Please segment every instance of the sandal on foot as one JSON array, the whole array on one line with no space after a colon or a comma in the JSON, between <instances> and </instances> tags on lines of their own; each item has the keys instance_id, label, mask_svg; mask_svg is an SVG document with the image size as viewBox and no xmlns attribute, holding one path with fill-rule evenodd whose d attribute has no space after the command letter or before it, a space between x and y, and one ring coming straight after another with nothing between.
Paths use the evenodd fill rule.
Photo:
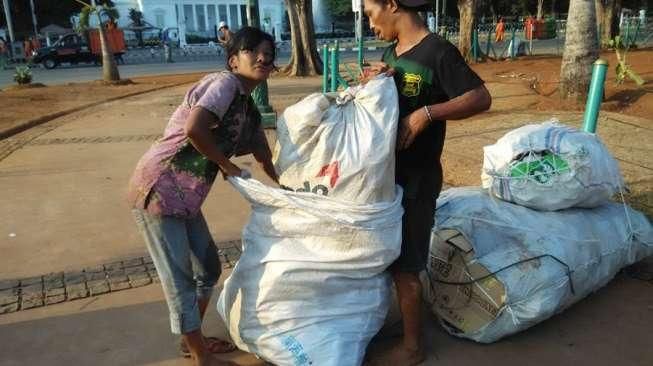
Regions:
<instances>
[{"instance_id":1,"label":"sandal on foot","mask_svg":"<svg viewBox=\"0 0 653 366\"><path fill-rule=\"evenodd\" d=\"M212 353L219 354L224 353L228 353L232 352L236 350L236 346L232 343L220 339L216 337L205 337L204 339L207 345L208 350ZM179 351L181 356L185 358L190 358L191 354L186 345L183 341L181 341Z\"/></svg>"}]
</instances>

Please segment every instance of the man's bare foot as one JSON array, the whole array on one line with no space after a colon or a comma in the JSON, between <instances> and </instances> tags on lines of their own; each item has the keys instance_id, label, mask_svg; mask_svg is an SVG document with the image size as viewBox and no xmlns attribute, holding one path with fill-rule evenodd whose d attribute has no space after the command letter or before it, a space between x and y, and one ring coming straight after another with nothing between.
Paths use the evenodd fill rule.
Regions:
<instances>
[{"instance_id":1,"label":"man's bare foot","mask_svg":"<svg viewBox=\"0 0 653 366\"><path fill-rule=\"evenodd\" d=\"M414 366L420 364L426 359L423 351L421 348L415 349L411 349L407 347L402 343L398 343L386 351L380 353L374 357L371 358L369 365L374 366Z\"/></svg>"}]
</instances>

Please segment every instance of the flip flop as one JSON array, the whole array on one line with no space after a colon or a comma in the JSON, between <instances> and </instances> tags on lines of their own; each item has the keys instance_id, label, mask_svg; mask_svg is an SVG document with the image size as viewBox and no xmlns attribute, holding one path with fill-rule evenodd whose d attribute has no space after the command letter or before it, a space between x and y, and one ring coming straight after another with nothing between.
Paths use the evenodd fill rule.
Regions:
<instances>
[{"instance_id":1,"label":"flip flop","mask_svg":"<svg viewBox=\"0 0 653 366\"><path fill-rule=\"evenodd\" d=\"M236 346L232 343L222 340L216 337L206 337L204 338L210 352L218 354L224 353L228 353L232 352L236 350ZM186 345L182 342L180 342L180 347L179 351L181 356L185 358L190 358L191 354Z\"/></svg>"}]
</instances>

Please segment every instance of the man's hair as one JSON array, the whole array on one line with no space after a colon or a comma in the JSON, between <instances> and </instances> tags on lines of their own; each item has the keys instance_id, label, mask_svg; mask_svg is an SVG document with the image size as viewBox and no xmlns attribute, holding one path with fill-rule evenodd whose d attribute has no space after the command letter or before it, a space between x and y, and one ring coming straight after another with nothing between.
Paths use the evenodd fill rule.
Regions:
<instances>
[{"instance_id":1,"label":"man's hair","mask_svg":"<svg viewBox=\"0 0 653 366\"><path fill-rule=\"evenodd\" d=\"M274 39L271 35L257 28L251 27L243 27L235 33L226 45L226 66L227 70L232 71L229 61L232 56L237 55L239 51L246 50L252 51L263 42L269 42L272 50L272 63L276 58L276 49Z\"/></svg>"}]
</instances>

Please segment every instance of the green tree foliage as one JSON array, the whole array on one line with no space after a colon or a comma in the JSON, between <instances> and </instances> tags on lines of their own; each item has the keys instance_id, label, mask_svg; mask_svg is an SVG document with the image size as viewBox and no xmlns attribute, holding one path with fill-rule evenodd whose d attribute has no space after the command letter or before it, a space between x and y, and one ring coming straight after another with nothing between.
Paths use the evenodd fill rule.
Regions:
<instances>
[{"instance_id":1,"label":"green tree foliage","mask_svg":"<svg viewBox=\"0 0 653 366\"><path fill-rule=\"evenodd\" d=\"M325 2L326 8L330 15L338 17L344 16L352 14L352 0L324 0Z\"/></svg>"}]
</instances>

